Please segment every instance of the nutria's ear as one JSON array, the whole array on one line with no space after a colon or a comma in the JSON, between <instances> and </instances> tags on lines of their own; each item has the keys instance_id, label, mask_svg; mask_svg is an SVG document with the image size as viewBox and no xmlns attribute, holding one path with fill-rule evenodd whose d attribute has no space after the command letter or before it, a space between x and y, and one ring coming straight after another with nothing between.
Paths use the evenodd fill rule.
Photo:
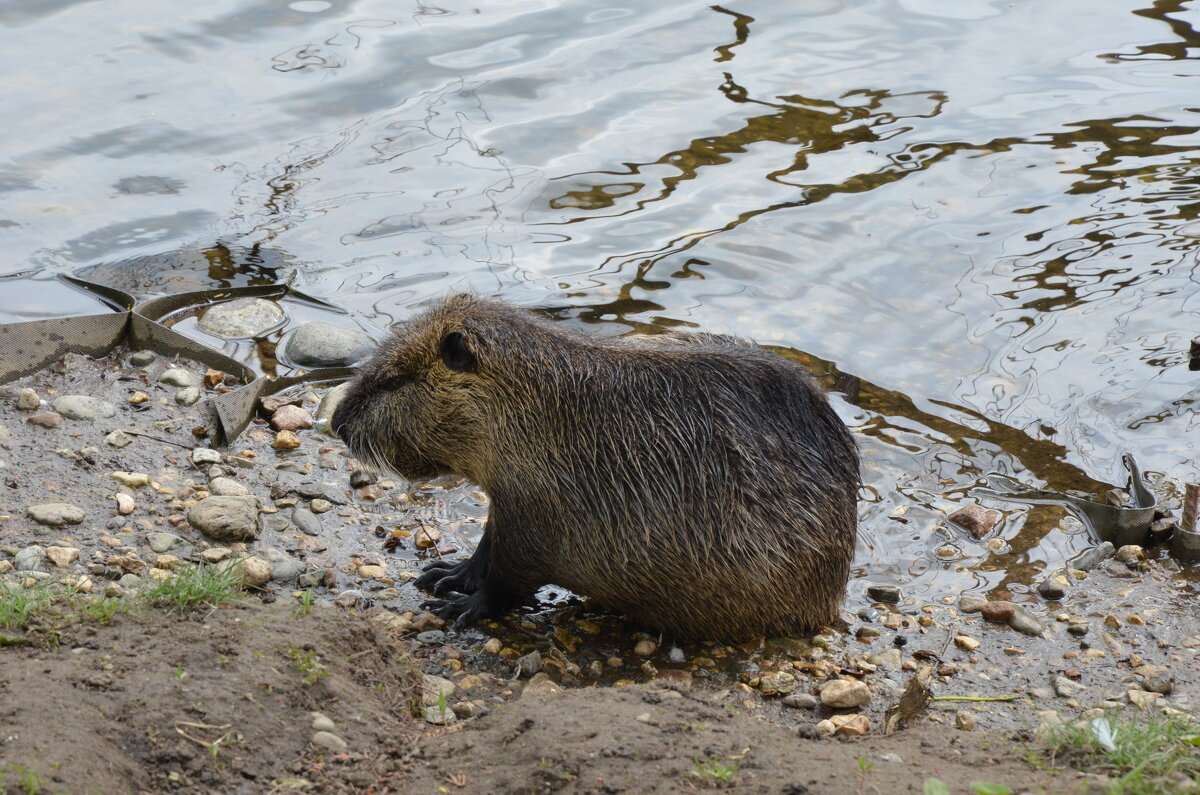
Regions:
<instances>
[{"instance_id":1,"label":"nutria's ear","mask_svg":"<svg viewBox=\"0 0 1200 795\"><path fill-rule=\"evenodd\" d=\"M440 342L440 356L445 366L452 370L466 372L476 371L478 362L474 353L468 345L465 335L460 331L450 331L444 335Z\"/></svg>"}]
</instances>

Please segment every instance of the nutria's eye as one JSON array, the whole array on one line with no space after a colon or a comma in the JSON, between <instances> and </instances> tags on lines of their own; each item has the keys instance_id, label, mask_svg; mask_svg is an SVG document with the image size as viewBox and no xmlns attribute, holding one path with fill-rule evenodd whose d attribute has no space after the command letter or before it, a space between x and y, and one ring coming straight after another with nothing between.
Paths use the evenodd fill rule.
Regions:
<instances>
[{"instance_id":1,"label":"nutria's eye","mask_svg":"<svg viewBox=\"0 0 1200 795\"><path fill-rule=\"evenodd\" d=\"M440 355L445 366L452 370L469 372L477 369L477 358L468 346L465 336L459 331L450 331L440 341Z\"/></svg>"}]
</instances>

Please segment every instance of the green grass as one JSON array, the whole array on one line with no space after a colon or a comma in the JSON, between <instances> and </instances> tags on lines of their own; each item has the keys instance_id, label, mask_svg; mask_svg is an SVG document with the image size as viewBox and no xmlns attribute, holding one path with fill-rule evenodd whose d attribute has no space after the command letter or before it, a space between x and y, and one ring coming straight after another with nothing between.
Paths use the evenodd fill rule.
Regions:
<instances>
[{"instance_id":1,"label":"green grass","mask_svg":"<svg viewBox=\"0 0 1200 795\"><path fill-rule=\"evenodd\" d=\"M303 590L298 600L298 604L295 610L295 616L299 618L308 616L312 610L315 598L312 588Z\"/></svg>"},{"instance_id":2,"label":"green grass","mask_svg":"<svg viewBox=\"0 0 1200 795\"><path fill-rule=\"evenodd\" d=\"M1113 781L1108 791L1109 795L1150 795L1163 792L1163 779L1172 780L1183 774L1200 784L1200 726L1185 718L1170 716L1132 719L1113 714L1106 717L1111 730L1112 748L1105 747L1090 725L1080 727L1068 724L1052 727L1044 735L1041 745L1032 750L1033 761L1039 761L1050 766L1068 766L1074 769L1105 774Z\"/></svg>"},{"instance_id":3,"label":"green grass","mask_svg":"<svg viewBox=\"0 0 1200 795\"><path fill-rule=\"evenodd\" d=\"M310 686L323 678L330 676L329 672L321 662L314 650L290 646L284 650L284 655L291 660L294 668L301 674L303 683Z\"/></svg>"},{"instance_id":4,"label":"green grass","mask_svg":"<svg viewBox=\"0 0 1200 795\"><path fill-rule=\"evenodd\" d=\"M711 756L705 759L694 757L694 765L691 775L705 779L717 781L731 781L740 769L739 765L727 763L715 756Z\"/></svg>"},{"instance_id":5,"label":"green grass","mask_svg":"<svg viewBox=\"0 0 1200 795\"><path fill-rule=\"evenodd\" d=\"M204 605L213 607L237 600L240 594L239 575L232 566L223 570L206 563L192 567L178 567L175 576L158 584L155 588L145 593L144 597L150 604L174 607L181 613L192 605Z\"/></svg>"},{"instance_id":6,"label":"green grass","mask_svg":"<svg viewBox=\"0 0 1200 795\"><path fill-rule=\"evenodd\" d=\"M61 792L61 790L52 789L44 777L31 768L16 764L8 764L0 768L0 793L15 795L39 795L43 793Z\"/></svg>"},{"instance_id":7,"label":"green grass","mask_svg":"<svg viewBox=\"0 0 1200 795\"><path fill-rule=\"evenodd\" d=\"M66 589L56 584L46 583L27 588L17 585L0 583L0 628L7 629L23 628L35 617L46 613L55 602L69 593Z\"/></svg>"},{"instance_id":8,"label":"green grass","mask_svg":"<svg viewBox=\"0 0 1200 795\"><path fill-rule=\"evenodd\" d=\"M70 616L75 617L85 617L96 621L102 625L109 625L117 614L126 614L132 612L133 604L129 600L111 597L78 595L71 595L69 600L72 610Z\"/></svg>"}]
</instances>

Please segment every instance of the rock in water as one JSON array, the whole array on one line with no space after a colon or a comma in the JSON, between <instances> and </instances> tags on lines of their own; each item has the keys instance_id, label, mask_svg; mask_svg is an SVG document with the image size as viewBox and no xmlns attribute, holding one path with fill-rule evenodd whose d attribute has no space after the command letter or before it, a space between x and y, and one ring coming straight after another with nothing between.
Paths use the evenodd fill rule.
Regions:
<instances>
[{"instance_id":1,"label":"rock in water","mask_svg":"<svg viewBox=\"0 0 1200 795\"><path fill-rule=\"evenodd\" d=\"M55 399L52 405L55 411L66 418L74 420L86 420L91 421L100 418L108 418L115 415L117 409L112 404L94 397L81 395L69 395Z\"/></svg>"},{"instance_id":2,"label":"rock in water","mask_svg":"<svg viewBox=\"0 0 1200 795\"><path fill-rule=\"evenodd\" d=\"M370 337L360 331L344 328L319 321L304 323L295 331L286 344L284 353L287 359L298 365L306 367L325 367L350 366L366 357L373 349L374 345Z\"/></svg>"},{"instance_id":3,"label":"rock in water","mask_svg":"<svg viewBox=\"0 0 1200 795\"><path fill-rule=\"evenodd\" d=\"M281 306L276 302L259 298L242 298L217 304L202 312L197 323L201 329L207 332L227 339L250 338L259 336L283 322L286 316Z\"/></svg>"},{"instance_id":4,"label":"rock in water","mask_svg":"<svg viewBox=\"0 0 1200 795\"><path fill-rule=\"evenodd\" d=\"M225 542L248 541L256 539L259 534L258 512L257 499L252 496L211 496L199 502L189 510L187 517L189 523L214 540Z\"/></svg>"}]
</instances>

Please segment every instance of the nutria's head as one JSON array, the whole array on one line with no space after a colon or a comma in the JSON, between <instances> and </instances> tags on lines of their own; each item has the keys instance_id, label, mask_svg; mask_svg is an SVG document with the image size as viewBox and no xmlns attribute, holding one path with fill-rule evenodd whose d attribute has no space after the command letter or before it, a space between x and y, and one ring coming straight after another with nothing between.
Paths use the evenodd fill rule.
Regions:
<instances>
[{"instance_id":1,"label":"nutria's head","mask_svg":"<svg viewBox=\"0 0 1200 795\"><path fill-rule=\"evenodd\" d=\"M423 314L395 327L393 335L361 369L332 417L332 429L345 441L353 455L382 469L391 469L409 479L428 478L452 472L478 479L480 456L484 454L487 401L481 398L488 377L490 328L504 325L505 315L517 313L501 305L463 294L448 297Z\"/></svg>"}]
</instances>

